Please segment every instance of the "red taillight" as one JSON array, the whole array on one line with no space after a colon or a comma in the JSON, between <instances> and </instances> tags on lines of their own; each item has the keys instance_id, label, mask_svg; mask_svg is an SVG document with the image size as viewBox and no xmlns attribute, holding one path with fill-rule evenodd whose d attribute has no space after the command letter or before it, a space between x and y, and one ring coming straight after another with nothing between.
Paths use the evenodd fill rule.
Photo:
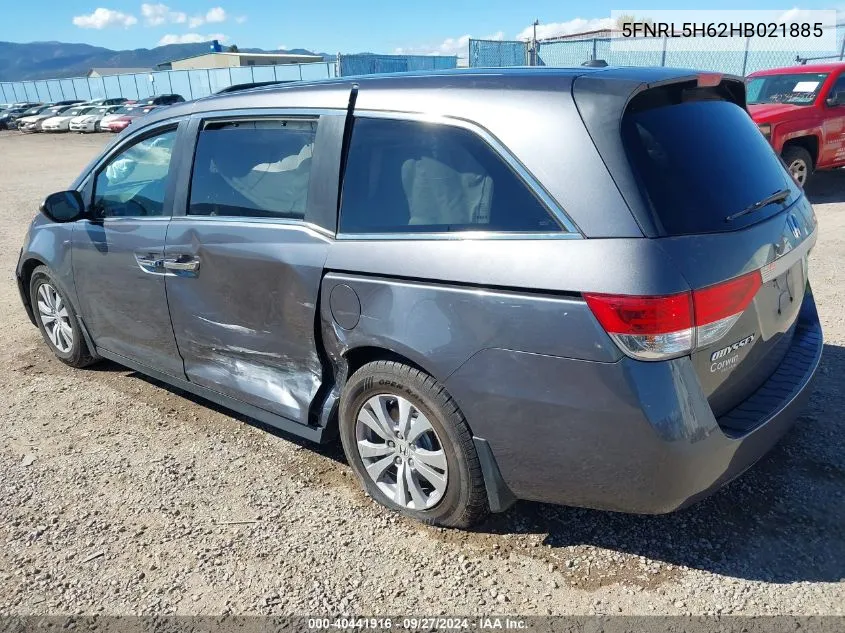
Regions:
<instances>
[{"instance_id":1,"label":"red taillight","mask_svg":"<svg viewBox=\"0 0 845 633\"><path fill-rule=\"evenodd\" d=\"M663 296L639 296L584 293L585 301L604 329L629 356L644 360L657 360L690 353L693 348L712 344L727 333L750 304L763 283L759 270L740 277L695 291Z\"/></svg>"},{"instance_id":2,"label":"red taillight","mask_svg":"<svg viewBox=\"0 0 845 633\"><path fill-rule=\"evenodd\" d=\"M690 292L666 296L633 296L584 293L584 298L599 321L608 333L619 334L658 334L677 331L692 327L692 308Z\"/></svg>"},{"instance_id":3,"label":"red taillight","mask_svg":"<svg viewBox=\"0 0 845 633\"><path fill-rule=\"evenodd\" d=\"M752 273L712 286L693 291L695 324L699 326L715 322L730 316L741 313L748 307L762 285L762 279L759 271L753 271Z\"/></svg>"}]
</instances>

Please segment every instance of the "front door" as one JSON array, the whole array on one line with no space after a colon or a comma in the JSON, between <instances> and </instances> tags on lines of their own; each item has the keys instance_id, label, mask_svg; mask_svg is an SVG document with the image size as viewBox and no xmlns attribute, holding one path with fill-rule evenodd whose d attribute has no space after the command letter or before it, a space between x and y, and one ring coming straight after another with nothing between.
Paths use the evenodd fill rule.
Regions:
<instances>
[{"instance_id":1,"label":"front door","mask_svg":"<svg viewBox=\"0 0 845 633\"><path fill-rule=\"evenodd\" d=\"M130 141L94 172L89 209L90 219L82 220L73 232L73 272L83 319L96 346L176 377L184 377L182 362L179 356L169 316L165 288L163 261L165 240L172 209L174 175L171 166L171 156L176 145L177 127L172 125Z\"/></svg>"},{"instance_id":2,"label":"front door","mask_svg":"<svg viewBox=\"0 0 845 633\"><path fill-rule=\"evenodd\" d=\"M324 264L331 241L329 235L305 222L318 124L317 118L269 118L200 121L186 213L173 218L168 234L165 257L168 274L165 278L172 322L187 377L192 382L301 423L307 423L310 404L322 382L322 369L316 338L316 307Z\"/></svg>"}]
</instances>

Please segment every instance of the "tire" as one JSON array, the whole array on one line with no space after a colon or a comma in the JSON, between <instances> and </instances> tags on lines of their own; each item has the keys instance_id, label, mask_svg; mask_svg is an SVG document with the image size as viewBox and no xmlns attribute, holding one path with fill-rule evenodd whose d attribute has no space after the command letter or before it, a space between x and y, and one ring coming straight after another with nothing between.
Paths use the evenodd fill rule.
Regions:
<instances>
[{"instance_id":1,"label":"tire","mask_svg":"<svg viewBox=\"0 0 845 633\"><path fill-rule=\"evenodd\" d=\"M487 495L480 464L469 426L455 402L443 386L426 373L398 362L378 361L363 366L350 377L341 395L339 411L340 436L347 459L365 490L373 499L390 509L427 524L447 527L466 528L484 519L489 513ZM381 414L391 416L389 433L374 414L378 403L385 403ZM404 433L399 424L399 411L408 412ZM401 492L396 481L401 469L404 474ZM381 472L375 479L367 469L368 465L373 473ZM362 456L361 450L375 454ZM391 431L394 436L385 440Z\"/></svg>"},{"instance_id":2,"label":"tire","mask_svg":"<svg viewBox=\"0 0 845 633\"><path fill-rule=\"evenodd\" d=\"M95 360L91 354L82 333L76 311L46 266L37 266L31 276L29 297L35 319L45 341L55 356L68 365L79 368L92 364ZM56 322L64 322L65 327L57 329ZM48 313L51 315L52 321L47 319Z\"/></svg>"},{"instance_id":3,"label":"tire","mask_svg":"<svg viewBox=\"0 0 845 633\"><path fill-rule=\"evenodd\" d=\"M792 145L785 148L782 153L783 160L789 171L801 187L806 187L813 174L813 163L812 158L808 151L801 146Z\"/></svg>"}]
</instances>

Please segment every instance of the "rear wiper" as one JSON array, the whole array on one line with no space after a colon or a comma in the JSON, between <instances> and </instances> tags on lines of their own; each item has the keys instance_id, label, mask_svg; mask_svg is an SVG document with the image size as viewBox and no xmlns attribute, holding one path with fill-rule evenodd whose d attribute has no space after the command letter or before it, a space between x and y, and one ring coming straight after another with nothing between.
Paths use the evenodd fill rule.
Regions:
<instances>
[{"instance_id":1,"label":"rear wiper","mask_svg":"<svg viewBox=\"0 0 845 633\"><path fill-rule=\"evenodd\" d=\"M784 189L775 192L763 199L734 214L730 215L725 218L725 221L729 222L737 218L761 209L770 204L784 201L790 194L790 190Z\"/></svg>"}]
</instances>

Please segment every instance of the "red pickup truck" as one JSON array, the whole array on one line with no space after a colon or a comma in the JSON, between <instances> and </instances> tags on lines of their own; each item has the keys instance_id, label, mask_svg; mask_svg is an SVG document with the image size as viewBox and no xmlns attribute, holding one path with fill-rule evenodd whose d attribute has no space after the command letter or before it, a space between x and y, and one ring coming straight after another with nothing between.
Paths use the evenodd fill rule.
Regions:
<instances>
[{"instance_id":1,"label":"red pickup truck","mask_svg":"<svg viewBox=\"0 0 845 633\"><path fill-rule=\"evenodd\" d=\"M825 63L759 71L749 75L747 83L747 96L748 110L762 132L782 158L797 182L804 187L815 170L845 167L845 63Z\"/></svg>"}]
</instances>

